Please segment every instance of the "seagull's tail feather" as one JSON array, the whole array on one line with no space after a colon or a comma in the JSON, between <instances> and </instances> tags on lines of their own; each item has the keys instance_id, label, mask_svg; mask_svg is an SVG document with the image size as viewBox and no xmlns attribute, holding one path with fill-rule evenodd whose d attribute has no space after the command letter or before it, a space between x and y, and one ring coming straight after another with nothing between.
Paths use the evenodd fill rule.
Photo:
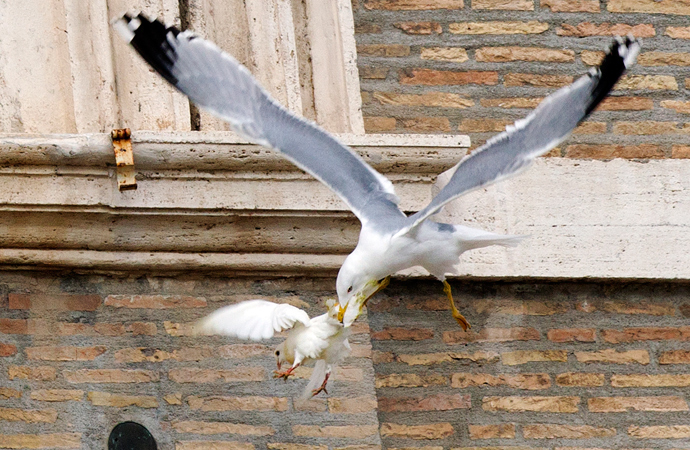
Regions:
<instances>
[{"instance_id":1,"label":"seagull's tail feather","mask_svg":"<svg viewBox=\"0 0 690 450\"><path fill-rule=\"evenodd\" d=\"M324 359L317 360L313 370L312 374L306 387L301 396L301 399L305 400L311 397L313 391L320 387L329 371L329 367Z\"/></svg>"},{"instance_id":2,"label":"seagull's tail feather","mask_svg":"<svg viewBox=\"0 0 690 450\"><path fill-rule=\"evenodd\" d=\"M524 239L530 237L527 235L497 235L491 236L481 237L467 241L462 242L463 247L467 250L481 248L495 245L499 245L505 247L516 247Z\"/></svg>"}]
</instances>

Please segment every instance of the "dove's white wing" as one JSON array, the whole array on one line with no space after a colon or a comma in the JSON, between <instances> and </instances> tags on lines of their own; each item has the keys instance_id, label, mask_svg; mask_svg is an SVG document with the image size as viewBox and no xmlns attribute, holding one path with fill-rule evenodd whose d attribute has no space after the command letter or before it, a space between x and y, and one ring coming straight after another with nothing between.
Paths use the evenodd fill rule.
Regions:
<instances>
[{"instance_id":1,"label":"dove's white wing","mask_svg":"<svg viewBox=\"0 0 690 450\"><path fill-rule=\"evenodd\" d=\"M196 329L202 334L219 334L257 341L273 337L275 333L292 328L298 321L306 326L310 326L310 318L306 312L289 304L279 304L263 300L250 300L219 309L199 321L196 325Z\"/></svg>"}]
</instances>

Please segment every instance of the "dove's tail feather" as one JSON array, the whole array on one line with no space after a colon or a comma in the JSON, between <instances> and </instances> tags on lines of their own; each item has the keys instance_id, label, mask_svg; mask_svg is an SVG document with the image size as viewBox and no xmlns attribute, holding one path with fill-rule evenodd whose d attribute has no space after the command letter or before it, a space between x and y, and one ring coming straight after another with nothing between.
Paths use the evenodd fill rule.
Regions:
<instances>
[{"instance_id":1,"label":"dove's tail feather","mask_svg":"<svg viewBox=\"0 0 690 450\"><path fill-rule=\"evenodd\" d=\"M306 387L301 397L304 399L308 399L312 396L312 392L317 389L321 386L327 374L330 370L330 368L326 361L322 359L317 360L313 370L312 376L310 377L309 382Z\"/></svg>"}]
</instances>

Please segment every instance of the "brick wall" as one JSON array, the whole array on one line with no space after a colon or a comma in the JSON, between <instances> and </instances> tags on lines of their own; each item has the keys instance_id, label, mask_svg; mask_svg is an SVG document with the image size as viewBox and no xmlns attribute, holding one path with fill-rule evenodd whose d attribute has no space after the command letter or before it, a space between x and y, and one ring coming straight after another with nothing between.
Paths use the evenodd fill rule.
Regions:
<instances>
[{"instance_id":1,"label":"brick wall","mask_svg":"<svg viewBox=\"0 0 690 450\"><path fill-rule=\"evenodd\" d=\"M626 448L687 449L690 438L690 289L687 284L510 283L470 281L451 282L460 307L473 326L472 332L462 332L451 317L439 282L397 279L371 301L369 315L355 325L352 354L336 372L328 393L306 403L297 401L310 370L298 370L299 379L286 382L270 378L275 366L272 349L281 339L259 344L214 337L190 337L189 323L224 304L259 297L297 305L319 315L324 299L332 296L333 279L281 280L83 276L0 272L0 448L103 448L111 428L121 421L133 420L147 426L162 449L307 450L374 450L378 448L432 447L436 450L462 448L587 448L620 449Z\"/></svg>"},{"instance_id":2,"label":"brick wall","mask_svg":"<svg viewBox=\"0 0 690 450\"><path fill-rule=\"evenodd\" d=\"M473 330L467 333L460 330L452 318L438 282L394 283L370 303L370 322L381 434L385 449L413 447L467 449L570 449L687 448L690 441L690 291L687 285L673 285L560 283L542 284L473 282L451 283Z\"/></svg>"},{"instance_id":3,"label":"brick wall","mask_svg":"<svg viewBox=\"0 0 690 450\"><path fill-rule=\"evenodd\" d=\"M690 158L690 74L690 4L684 0L369 0L355 0L354 9L365 126L368 132L456 133L470 134L474 148L517 119L526 115L545 96L583 74L600 60L604 48L608 46L612 35L630 33L643 39L643 50L635 67L619 83L613 93L573 135L550 155L577 158Z\"/></svg>"},{"instance_id":4,"label":"brick wall","mask_svg":"<svg viewBox=\"0 0 690 450\"><path fill-rule=\"evenodd\" d=\"M298 370L298 379L285 382L271 378L276 366L272 348L283 339L258 344L219 337L189 337L189 323L227 303L260 297L305 308L312 315L322 314L323 296L332 294L333 280L322 281L186 280L153 278L63 277L35 274L0 273L0 448L104 448L111 429L120 421L133 420L147 427L158 441L158 449L195 450L246 450L259 449L290 450L365 449L380 444L367 323L357 325L352 339L353 353L335 373L329 394L305 403L298 399L310 374L309 369Z\"/></svg>"}]
</instances>

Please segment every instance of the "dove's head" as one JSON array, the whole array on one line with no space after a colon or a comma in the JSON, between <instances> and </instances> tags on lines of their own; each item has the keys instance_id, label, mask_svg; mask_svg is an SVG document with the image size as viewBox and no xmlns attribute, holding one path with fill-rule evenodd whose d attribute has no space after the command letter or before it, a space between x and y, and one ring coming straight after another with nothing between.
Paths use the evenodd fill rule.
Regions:
<instances>
[{"instance_id":1,"label":"dove's head","mask_svg":"<svg viewBox=\"0 0 690 450\"><path fill-rule=\"evenodd\" d=\"M284 341L276 347L274 352L276 359L278 370L280 370L282 365L286 363L290 365L294 364L294 354L288 351L287 341Z\"/></svg>"},{"instance_id":2,"label":"dove's head","mask_svg":"<svg viewBox=\"0 0 690 450\"><path fill-rule=\"evenodd\" d=\"M390 280L390 276L385 276L381 278L374 277L361 269L362 266L354 264L355 260L348 257L339 272L336 285L339 304L338 320L345 326L350 326L361 313L368 300L376 293L387 286Z\"/></svg>"}]
</instances>

